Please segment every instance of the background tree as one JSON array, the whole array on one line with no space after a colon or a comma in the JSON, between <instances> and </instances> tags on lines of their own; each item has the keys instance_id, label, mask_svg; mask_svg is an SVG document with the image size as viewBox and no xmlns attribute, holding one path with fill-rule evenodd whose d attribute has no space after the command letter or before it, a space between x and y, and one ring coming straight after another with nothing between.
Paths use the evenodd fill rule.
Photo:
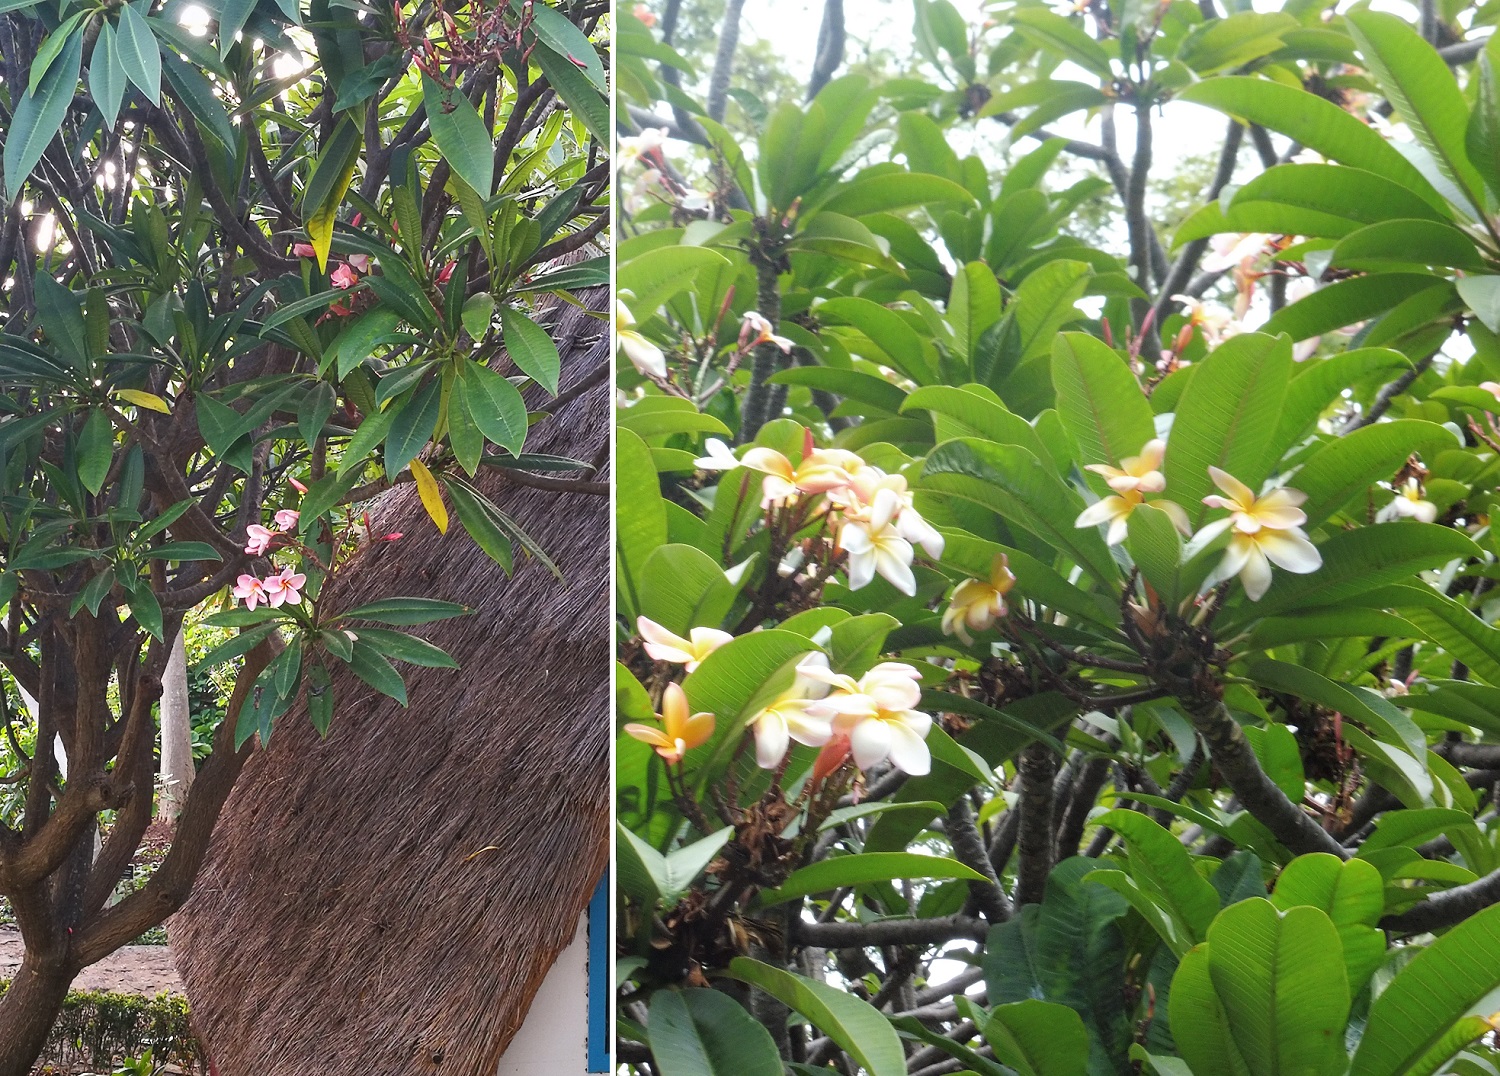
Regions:
<instances>
[{"instance_id":1,"label":"background tree","mask_svg":"<svg viewBox=\"0 0 1500 1076\"><path fill-rule=\"evenodd\" d=\"M607 113L598 32L605 4L400 4L384 8L282 1L188 5L11 2L0 5L0 129L6 209L0 232L0 599L5 603L4 676L38 702L34 715L6 706L3 732L21 767L8 775L25 807L0 833L0 882L26 942L25 964L0 1000L0 1074L28 1073L75 973L163 920L185 900L218 814L248 754L299 697L320 731L334 718L330 671L343 664L373 689L406 701L394 663L452 665L445 653L400 629L464 612L454 603L391 597L351 609L326 608L321 587L355 545L398 537L367 533L360 506L393 483L414 482L436 528L447 530L451 514L489 555L509 568L514 550L546 556L470 479L481 466L503 468L517 483L570 481L531 473L586 468L586 463L524 452L528 422L546 420L557 400L529 416L517 385L557 390L558 350L531 312L537 295L605 282L603 259L558 261L588 247L605 228ZM153 814L155 710L168 657L187 619L235 629L199 667L237 666L226 714L183 806L169 853L139 890L114 898Z\"/></svg>"},{"instance_id":2,"label":"background tree","mask_svg":"<svg viewBox=\"0 0 1500 1076\"><path fill-rule=\"evenodd\" d=\"M622 1057L639 1072L1045 1073L1489 1072L1500 879L1493 806L1499 641L1490 589L1497 432L1495 163L1487 5L1426 5L1414 21L1363 9L1226 10L1213 3L1012 5L971 21L945 0L915 0L913 65L877 79L845 74L820 50L811 99L773 102L763 118L707 104L726 52L675 54L639 23L621 22L622 84L634 96L622 293L619 507L621 706ZM1190 213L1176 203L1209 123L1222 140Z\"/></svg>"}]
</instances>

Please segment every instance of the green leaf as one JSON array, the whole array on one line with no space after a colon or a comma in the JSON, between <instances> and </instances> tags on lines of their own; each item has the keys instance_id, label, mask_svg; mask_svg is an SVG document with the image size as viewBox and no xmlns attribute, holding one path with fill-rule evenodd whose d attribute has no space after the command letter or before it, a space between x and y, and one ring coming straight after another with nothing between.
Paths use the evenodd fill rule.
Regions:
<instances>
[{"instance_id":1,"label":"green leaf","mask_svg":"<svg viewBox=\"0 0 1500 1076\"><path fill-rule=\"evenodd\" d=\"M12 88L12 116L4 141L3 155L4 185L10 201L15 200L46 148L58 131L76 92L83 51L83 34L69 36L58 58L51 66L34 93L28 92L17 99Z\"/></svg>"},{"instance_id":2,"label":"green leaf","mask_svg":"<svg viewBox=\"0 0 1500 1076\"><path fill-rule=\"evenodd\" d=\"M1168 999L1170 1020L1177 1050L1190 1065L1192 1073L1213 1073L1219 1076L1262 1076L1249 1068L1233 1038L1223 1004L1216 991L1210 971L1210 951L1207 945L1199 945L1183 956L1172 978Z\"/></svg>"},{"instance_id":3,"label":"green leaf","mask_svg":"<svg viewBox=\"0 0 1500 1076\"><path fill-rule=\"evenodd\" d=\"M495 517L492 505L465 483L445 478L444 483L465 530L480 548L508 574L513 570L514 556L512 543Z\"/></svg>"},{"instance_id":4,"label":"green leaf","mask_svg":"<svg viewBox=\"0 0 1500 1076\"><path fill-rule=\"evenodd\" d=\"M1103 46L1088 35L1081 25L1053 12L1039 9L1023 8L1012 12L1011 22L1023 36L1107 80L1114 78L1108 56Z\"/></svg>"},{"instance_id":5,"label":"green leaf","mask_svg":"<svg viewBox=\"0 0 1500 1076\"><path fill-rule=\"evenodd\" d=\"M1402 748L1415 757L1426 757L1426 736L1410 717L1384 697L1362 687L1337 683L1302 665L1268 659L1255 662L1249 672L1254 681L1272 690L1300 697L1341 713L1348 719L1356 720L1374 732L1381 741Z\"/></svg>"},{"instance_id":6,"label":"green leaf","mask_svg":"<svg viewBox=\"0 0 1500 1076\"><path fill-rule=\"evenodd\" d=\"M1493 332L1500 331L1500 275L1483 274L1459 278L1455 283L1459 296L1485 326Z\"/></svg>"},{"instance_id":7,"label":"green leaf","mask_svg":"<svg viewBox=\"0 0 1500 1076\"><path fill-rule=\"evenodd\" d=\"M1016 1071L1019 1076L1075 1076L1088 1070L1089 1040L1079 1013L1065 1006L1036 1000L1027 1000L995 1007L982 1029L984 1037L994 1050L996 1058Z\"/></svg>"},{"instance_id":8,"label":"green leaf","mask_svg":"<svg viewBox=\"0 0 1500 1076\"><path fill-rule=\"evenodd\" d=\"M727 994L711 989L661 990L652 995L649 1016L649 1036L653 1059L661 1076L781 1076L784 1071L774 1042L766 1028Z\"/></svg>"},{"instance_id":9,"label":"green leaf","mask_svg":"<svg viewBox=\"0 0 1500 1076\"><path fill-rule=\"evenodd\" d=\"M434 377L430 382L402 404L392 406L389 410L393 415L385 443L384 465L388 477L394 478L420 453L432 437L440 416L442 404L442 386L440 377Z\"/></svg>"},{"instance_id":10,"label":"green leaf","mask_svg":"<svg viewBox=\"0 0 1500 1076\"><path fill-rule=\"evenodd\" d=\"M557 54L559 58L577 67L598 91L606 93L607 87L604 69L597 52L584 33L559 10L543 5L533 4L531 8L532 18L531 29L542 46ZM519 13L522 7L520 0L512 0L512 8Z\"/></svg>"},{"instance_id":11,"label":"green leaf","mask_svg":"<svg viewBox=\"0 0 1500 1076\"><path fill-rule=\"evenodd\" d=\"M534 51L532 58L541 69L548 82L571 111L572 115L583 123L589 134L603 146L611 145L610 112L609 103L596 87L590 82L589 77L570 60L548 49ZM475 188L485 192L489 188Z\"/></svg>"},{"instance_id":12,"label":"green leaf","mask_svg":"<svg viewBox=\"0 0 1500 1076\"><path fill-rule=\"evenodd\" d=\"M461 322L466 332L476 341L481 341L488 334L496 305L494 295L487 291L474 294L465 300L461 309Z\"/></svg>"},{"instance_id":13,"label":"green leaf","mask_svg":"<svg viewBox=\"0 0 1500 1076\"><path fill-rule=\"evenodd\" d=\"M392 698L405 707L407 703L406 687L403 680L386 658L373 647L356 640L348 665L358 678L382 694Z\"/></svg>"},{"instance_id":14,"label":"green leaf","mask_svg":"<svg viewBox=\"0 0 1500 1076\"><path fill-rule=\"evenodd\" d=\"M724 255L706 247L667 246L654 249L620 262L617 272L617 290L637 321L642 322L655 314L658 309L683 291L692 288L697 280L710 278L730 264Z\"/></svg>"},{"instance_id":15,"label":"green leaf","mask_svg":"<svg viewBox=\"0 0 1500 1076\"><path fill-rule=\"evenodd\" d=\"M1423 220L1393 219L1370 225L1350 233L1340 240L1333 250L1330 266L1374 271L1416 265L1456 268L1471 271L1483 268L1483 263L1473 239L1450 225Z\"/></svg>"},{"instance_id":16,"label":"green leaf","mask_svg":"<svg viewBox=\"0 0 1500 1076\"><path fill-rule=\"evenodd\" d=\"M504 448L513 455L519 455L527 433L527 410L520 393L513 384L496 372L473 361L462 363L460 376L464 379L469 413L481 433L492 442Z\"/></svg>"},{"instance_id":17,"label":"green leaf","mask_svg":"<svg viewBox=\"0 0 1500 1076\"><path fill-rule=\"evenodd\" d=\"M483 197L488 197L493 190L494 167L494 148L491 136L474 106L464 94L442 86L424 73L422 79L422 93L434 142L456 175Z\"/></svg>"},{"instance_id":18,"label":"green leaf","mask_svg":"<svg viewBox=\"0 0 1500 1076\"><path fill-rule=\"evenodd\" d=\"M1079 450L1079 462L1118 465L1120 460L1135 455L1156 435L1151 407L1124 357L1088 334L1060 333L1052 345L1051 373L1060 417Z\"/></svg>"},{"instance_id":19,"label":"green leaf","mask_svg":"<svg viewBox=\"0 0 1500 1076\"><path fill-rule=\"evenodd\" d=\"M1208 467L1218 467L1256 490L1269 472L1267 457L1273 454L1272 440L1292 369L1291 341L1251 332L1226 341L1203 361L1179 401L1165 456L1166 495L1182 506L1195 526L1201 523L1208 510L1200 501L1214 490Z\"/></svg>"},{"instance_id":20,"label":"green leaf","mask_svg":"<svg viewBox=\"0 0 1500 1076\"><path fill-rule=\"evenodd\" d=\"M1478 68L1473 77L1476 85L1476 98L1465 136L1465 144L1469 159L1492 194L1500 194L1500 85L1496 76L1496 64L1500 59L1500 41L1491 36L1479 58Z\"/></svg>"},{"instance_id":21,"label":"green leaf","mask_svg":"<svg viewBox=\"0 0 1500 1076\"><path fill-rule=\"evenodd\" d=\"M1445 60L1404 20L1390 13L1362 10L1349 12L1345 18L1367 68L1421 144L1432 154L1440 171L1464 193L1475 212L1483 216L1484 204L1480 179L1468 159L1465 142L1469 116L1463 94Z\"/></svg>"},{"instance_id":22,"label":"green leaf","mask_svg":"<svg viewBox=\"0 0 1500 1076\"><path fill-rule=\"evenodd\" d=\"M1441 213L1448 213L1446 202L1408 159L1365 123L1331 102L1300 88L1253 76L1220 76L1202 80L1183 89L1176 99L1201 104L1227 114L1247 124L1257 124L1284 135L1336 162L1384 176L1412 191Z\"/></svg>"},{"instance_id":23,"label":"green leaf","mask_svg":"<svg viewBox=\"0 0 1500 1076\"><path fill-rule=\"evenodd\" d=\"M128 78L118 54L117 38L113 26L106 20L102 20L87 72L90 94L100 111L105 127L112 130L117 120Z\"/></svg>"},{"instance_id":24,"label":"green leaf","mask_svg":"<svg viewBox=\"0 0 1500 1076\"><path fill-rule=\"evenodd\" d=\"M1138 505L1129 515L1127 544L1132 558L1142 575L1161 596L1165 606L1175 608L1182 597L1180 573L1183 551L1183 538L1167 513L1148 504Z\"/></svg>"},{"instance_id":25,"label":"green leaf","mask_svg":"<svg viewBox=\"0 0 1500 1076\"><path fill-rule=\"evenodd\" d=\"M393 597L364 604L339 614L338 620L361 619L399 626L418 625L465 615L471 611L468 607L447 601L410 597Z\"/></svg>"},{"instance_id":26,"label":"green leaf","mask_svg":"<svg viewBox=\"0 0 1500 1076\"><path fill-rule=\"evenodd\" d=\"M1374 482L1394 475L1414 453L1430 458L1443 449L1460 447L1453 434L1439 424L1417 420L1398 420L1393 422L1372 424L1331 440L1311 456L1291 480L1292 486L1308 495L1304 510L1308 517L1306 527L1315 528L1331 517L1357 496L1366 493Z\"/></svg>"},{"instance_id":27,"label":"green leaf","mask_svg":"<svg viewBox=\"0 0 1500 1076\"><path fill-rule=\"evenodd\" d=\"M79 479L89 493L97 495L104 484L113 456L113 429L107 413L101 409L92 409L79 435L77 445Z\"/></svg>"},{"instance_id":28,"label":"green leaf","mask_svg":"<svg viewBox=\"0 0 1500 1076\"><path fill-rule=\"evenodd\" d=\"M160 49L152 29L142 14L126 2L119 7L119 21L116 41L120 63L129 79L154 105L160 105L160 87L162 68Z\"/></svg>"},{"instance_id":29,"label":"green leaf","mask_svg":"<svg viewBox=\"0 0 1500 1076\"><path fill-rule=\"evenodd\" d=\"M746 957L736 957L731 961L727 975L755 986L800 1014L829 1037L871 1076L906 1076L905 1056L898 1037L886 1018L872 1006L844 990L800 976Z\"/></svg>"},{"instance_id":30,"label":"green leaf","mask_svg":"<svg viewBox=\"0 0 1500 1076\"><path fill-rule=\"evenodd\" d=\"M864 175L835 187L832 194L819 208L849 217L859 217L877 213L921 207L949 205L968 208L974 204L974 195L959 184L936 175L899 171Z\"/></svg>"},{"instance_id":31,"label":"green leaf","mask_svg":"<svg viewBox=\"0 0 1500 1076\"><path fill-rule=\"evenodd\" d=\"M556 396L560 369L560 358L557 345L546 331L523 312L511 306L502 306L500 310L503 338L509 356L518 367L551 394Z\"/></svg>"},{"instance_id":32,"label":"green leaf","mask_svg":"<svg viewBox=\"0 0 1500 1076\"><path fill-rule=\"evenodd\" d=\"M305 229L315 251L320 271L326 272L337 214L347 192L359 161L363 138L363 127L354 113L342 116L322 149L304 192L301 206ZM286 310L281 310L277 315L287 317ZM335 291L336 295L349 293Z\"/></svg>"},{"instance_id":33,"label":"green leaf","mask_svg":"<svg viewBox=\"0 0 1500 1076\"><path fill-rule=\"evenodd\" d=\"M1084 506L1079 496L1048 472L1034 455L1019 447L965 438L944 442L929 455L924 467L921 489L972 501L999 514L1008 523L1024 527L1058 550L1067 554L1097 580L1111 587L1120 573L1096 528L1080 529L1073 525Z\"/></svg>"},{"instance_id":34,"label":"green leaf","mask_svg":"<svg viewBox=\"0 0 1500 1076\"><path fill-rule=\"evenodd\" d=\"M398 660L423 667L456 669L460 667L456 661L439 647L405 633L366 627L361 627L356 632L359 641L366 643L389 659Z\"/></svg>"},{"instance_id":35,"label":"green leaf","mask_svg":"<svg viewBox=\"0 0 1500 1076\"><path fill-rule=\"evenodd\" d=\"M827 858L794 871L779 887L761 892L760 904L770 906L816 893L846 887L899 879L959 879L971 881L985 881L985 876L956 860L934 855L896 852L872 852Z\"/></svg>"},{"instance_id":36,"label":"green leaf","mask_svg":"<svg viewBox=\"0 0 1500 1076\"><path fill-rule=\"evenodd\" d=\"M1197 872L1186 849L1176 837L1149 817L1136 811L1112 810L1100 816L1096 823L1117 831L1126 841L1129 857L1129 876L1145 891L1184 929L1185 935L1195 942L1203 940L1220 908L1219 898L1212 885Z\"/></svg>"},{"instance_id":37,"label":"green leaf","mask_svg":"<svg viewBox=\"0 0 1500 1076\"><path fill-rule=\"evenodd\" d=\"M1350 1076L1400 1076L1440 1040L1473 1006L1500 985L1500 905L1493 905L1470 916L1421 951L1396 976L1371 1006L1366 1029L1351 1063Z\"/></svg>"},{"instance_id":38,"label":"green leaf","mask_svg":"<svg viewBox=\"0 0 1500 1076\"><path fill-rule=\"evenodd\" d=\"M1275 907L1283 912L1302 905L1317 907L1328 915L1338 930L1348 974L1351 994L1357 994L1385 958L1385 934L1375 927L1385 910L1384 881L1376 867L1361 859L1343 861L1331 854L1313 853L1297 857L1282 870L1270 899Z\"/></svg>"},{"instance_id":39,"label":"green leaf","mask_svg":"<svg viewBox=\"0 0 1500 1076\"><path fill-rule=\"evenodd\" d=\"M1284 12L1268 12L1240 11L1227 17L1208 20L1192 28L1182 39L1176 57L1200 76L1249 63L1279 49L1285 35L1298 29L1300 24L1293 16Z\"/></svg>"}]
</instances>

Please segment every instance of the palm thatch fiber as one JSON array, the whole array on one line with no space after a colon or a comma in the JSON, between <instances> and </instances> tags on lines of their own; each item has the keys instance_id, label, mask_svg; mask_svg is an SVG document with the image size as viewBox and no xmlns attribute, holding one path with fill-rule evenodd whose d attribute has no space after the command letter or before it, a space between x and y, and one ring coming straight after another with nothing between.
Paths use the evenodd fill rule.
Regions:
<instances>
[{"instance_id":1,"label":"palm thatch fiber","mask_svg":"<svg viewBox=\"0 0 1500 1076\"><path fill-rule=\"evenodd\" d=\"M334 677L338 708L327 740L320 740L299 708L280 720L269 746L255 753L227 803L204 870L169 930L196 1026L221 1076L492 1075L550 965L571 939L608 857L609 627L608 498L523 485L485 467L480 488L549 551L566 581L519 552L510 579L456 525L440 537L408 484L385 494L373 514L376 532L404 531L402 540L368 545L323 597L335 609L395 593L463 602L476 612L417 630L460 662L461 671L405 667L411 706L406 710L349 676ZM563 390L583 389L533 430L526 450L604 463L610 423L607 322L561 304L551 310L564 364ZM608 309L604 288L586 297L594 310Z\"/></svg>"}]
</instances>

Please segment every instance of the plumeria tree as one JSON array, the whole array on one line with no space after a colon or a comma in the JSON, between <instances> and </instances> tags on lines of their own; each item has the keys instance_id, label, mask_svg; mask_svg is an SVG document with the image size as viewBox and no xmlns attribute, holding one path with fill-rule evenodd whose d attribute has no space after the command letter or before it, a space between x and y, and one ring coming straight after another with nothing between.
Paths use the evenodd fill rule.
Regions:
<instances>
[{"instance_id":1,"label":"plumeria tree","mask_svg":"<svg viewBox=\"0 0 1500 1076\"><path fill-rule=\"evenodd\" d=\"M1500 656L1491 516L1500 450L1495 309L1497 166L1489 4L1424 4L1416 21L1362 7L991 3L972 21L946 0L914 0L909 62L844 73L846 42L879 33L878 14L828 2L805 98L770 101L734 74L741 8L726 4L715 51L672 49L691 2L652 5L620 26L623 111L619 449L621 1061L638 1073L1375 1073L1496 1072L1494 991L1500 986L1500 853L1495 822ZM1162 190L1209 129L1220 133L1206 186L1172 229Z\"/></svg>"},{"instance_id":2,"label":"plumeria tree","mask_svg":"<svg viewBox=\"0 0 1500 1076\"><path fill-rule=\"evenodd\" d=\"M25 806L0 832L0 886L25 939L25 962L0 999L0 1074L29 1073L76 973L162 921L185 900L218 815L248 755L290 710L325 731L350 700L333 697L331 671L345 665L373 690L407 701L400 665L452 666L452 659L408 629L465 611L451 602L391 596L353 609L323 602L324 585L363 543L423 538L371 532L362 506L395 483L414 483L437 531L456 523L509 571L517 548L546 564L546 554L471 480L482 466L563 491L586 462L525 452L527 428L557 408L561 358L548 333L547 297L608 281L596 241L605 227L607 116L602 48L604 3L464 3L361 5L314 2L50 4L13 0L0 4L0 120L5 198L0 253L0 605L4 611L0 704L23 692L35 707L4 706L2 731L19 767L5 777ZM170 851L138 891L117 894L153 814L155 713L165 662L186 622L233 631L197 667L222 671L232 688L226 714L176 825Z\"/></svg>"}]
</instances>

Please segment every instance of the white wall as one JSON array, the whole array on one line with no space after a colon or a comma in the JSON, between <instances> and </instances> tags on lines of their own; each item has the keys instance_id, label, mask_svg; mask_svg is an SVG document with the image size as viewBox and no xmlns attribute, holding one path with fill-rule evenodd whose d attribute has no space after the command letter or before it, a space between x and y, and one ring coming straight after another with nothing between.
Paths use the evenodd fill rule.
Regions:
<instances>
[{"instance_id":1,"label":"white wall","mask_svg":"<svg viewBox=\"0 0 1500 1076\"><path fill-rule=\"evenodd\" d=\"M524 1022L501 1059L498 1076L587 1076L588 954L588 924L586 915L581 917L575 938L560 955L539 988Z\"/></svg>"}]
</instances>

